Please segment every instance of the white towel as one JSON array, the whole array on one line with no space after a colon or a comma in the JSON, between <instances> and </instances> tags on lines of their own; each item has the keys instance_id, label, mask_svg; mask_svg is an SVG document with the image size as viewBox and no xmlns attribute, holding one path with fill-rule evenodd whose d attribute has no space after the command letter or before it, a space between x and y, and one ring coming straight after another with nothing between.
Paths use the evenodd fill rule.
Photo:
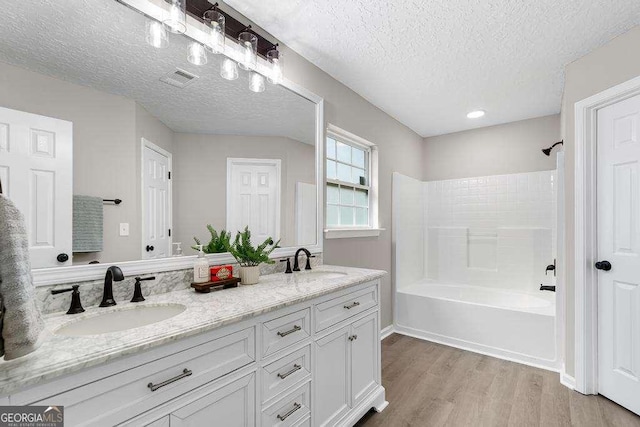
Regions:
<instances>
[{"instance_id":1,"label":"white towel","mask_svg":"<svg viewBox=\"0 0 640 427\"><path fill-rule=\"evenodd\" d=\"M4 354L5 360L18 358L34 351L40 344L40 337L44 329L44 322L37 302L35 289L32 278L29 251L28 238L23 215L9 199L0 194L0 301L2 309L0 316L1 337L0 342L0 355Z\"/></svg>"}]
</instances>

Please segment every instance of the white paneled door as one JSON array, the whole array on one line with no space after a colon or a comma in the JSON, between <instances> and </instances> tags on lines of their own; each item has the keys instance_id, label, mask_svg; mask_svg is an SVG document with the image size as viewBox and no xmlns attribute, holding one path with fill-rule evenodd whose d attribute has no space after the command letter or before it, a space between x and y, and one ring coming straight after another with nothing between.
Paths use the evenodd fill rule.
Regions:
<instances>
[{"instance_id":1,"label":"white paneled door","mask_svg":"<svg viewBox=\"0 0 640 427\"><path fill-rule=\"evenodd\" d=\"M640 188L639 184L640 144L640 95L604 108L598 112L597 170L598 242L599 259L595 266L598 270L598 392L640 415Z\"/></svg>"},{"instance_id":2,"label":"white paneled door","mask_svg":"<svg viewBox=\"0 0 640 427\"><path fill-rule=\"evenodd\" d=\"M32 268L41 268L71 265L72 252L72 123L62 120L0 107L0 177L4 195L11 199L24 215L29 237L29 244Z\"/></svg>"},{"instance_id":3,"label":"white paneled door","mask_svg":"<svg viewBox=\"0 0 640 427\"><path fill-rule=\"evenodd\" d=\"M143 138L142 143L142 161L143 172L142 176L143 208L142 259L164 258L171 255L171 182L170 178L171 168L171 154Z\"/></svg>"},{"instance_id":4,"label":"white paneled door","mask_svg":"<svg viewBox=\"0 0 640 427\"><path fill-rule=\"evenodd\" d=\"M281 161L277 159L257 159L227 158L227 228L234 237L236 232L242 230L247 226L251 232L253 244L259 244L269 237L277 241L280 237L280 225Z\"/></svg>"}]
</instances>

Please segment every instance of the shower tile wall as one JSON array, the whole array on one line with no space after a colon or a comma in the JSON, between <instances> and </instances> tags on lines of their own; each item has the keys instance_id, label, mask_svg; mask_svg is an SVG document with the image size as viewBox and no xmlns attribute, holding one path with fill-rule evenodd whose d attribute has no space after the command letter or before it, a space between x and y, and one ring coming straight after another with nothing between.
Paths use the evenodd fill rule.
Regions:
<instances>
[{"instance_id":1,"label":"shower tile wall","mask_svg":"<svg viewBox=\"0 0 640 427\"><path fill-rule=\"evenodd\" d=\"M443 283L457 283L506 288L538 292L540 284L553 284L553 275L545 276L545 267L553 262L555 255L555 194L556 172L552 171L539 172L427 182L425 190L427 203L426 222L426 253L427 278Z\"/></svg>"}]
</instances>

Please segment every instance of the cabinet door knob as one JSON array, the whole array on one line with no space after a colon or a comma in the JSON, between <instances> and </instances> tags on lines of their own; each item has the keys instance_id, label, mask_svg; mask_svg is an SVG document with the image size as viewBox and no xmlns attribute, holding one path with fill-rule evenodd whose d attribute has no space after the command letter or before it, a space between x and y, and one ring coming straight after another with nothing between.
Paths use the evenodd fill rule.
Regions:
<instances>
[{"instance_id":1,"label":"cabinet door knob","mask_svg":"<svg viewBox=\"0 0 640 427\"><path fill-rule=\"evenodd\" d=\"M146 247L146 251L149 252L154 250L154 246L150 245L147 245Z\"/></svg>"}]
</instances>

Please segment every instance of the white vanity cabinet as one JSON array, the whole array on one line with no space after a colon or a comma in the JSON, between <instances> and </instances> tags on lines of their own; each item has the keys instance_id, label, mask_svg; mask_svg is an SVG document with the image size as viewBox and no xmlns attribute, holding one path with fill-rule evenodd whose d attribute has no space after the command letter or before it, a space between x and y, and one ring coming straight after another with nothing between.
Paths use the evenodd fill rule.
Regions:
<instances>
[{"instance_id":1,"label":"white vanity cabinet","mask_svg":"<svg viewBox=\"0 0 640 427\"><path fill-rule=\"evenodd\" d=\"M66 426L111 426L116 425L161 427L214 426L234 427L335 426L352 425L372 407L381 410L386 404L380 369L379 284L377 280L347 288L199 334L57 378L49 382L13 393L7 398L10 405L64 405Z\"/></svg>"}]
</instances>

